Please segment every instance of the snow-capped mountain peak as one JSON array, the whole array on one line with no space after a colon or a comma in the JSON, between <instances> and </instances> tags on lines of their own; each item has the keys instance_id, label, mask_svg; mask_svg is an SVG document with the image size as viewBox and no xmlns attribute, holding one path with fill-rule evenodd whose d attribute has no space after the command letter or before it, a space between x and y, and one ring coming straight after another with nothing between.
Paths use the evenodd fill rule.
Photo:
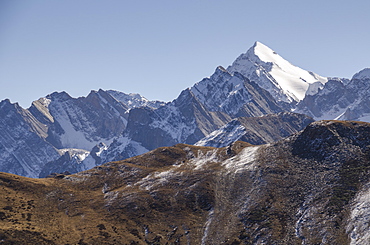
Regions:
<instances>
[{"instance_id":1,"label":"snow-capped mountain peak","mask_svg":"<svg viewBox=\"0 0 370 245\"><path fill-rule=\"evenodd\" d=\"M277 63L288 62L286 61L274 51L267 46L257 41L258 42L255 42L253 46L249 49L247 53L249 54L252 53L251 57L253 54L259 57L260 60L266 62L272 62Z\"/></svg>"},{"instance_id":2,"label":"snow-capped mountain peak","mask_svg":"<svg viewBox=\"0 0 370 245\"><path fill-rule=\"evenodd\" d=\"M318 75L312 72L309 72L291 64L267 46L257 41L247 52L239 56L227 70L231 73L239 72L240 73L252 81L258 81L258 85L267 90L279 101L292 102L297 102L301 100L305 97L307 90L311 94L315 92L327 82L327 78ZM312 84L316 84L313 86L309 86Z\"/></svg>"}]
</instances>

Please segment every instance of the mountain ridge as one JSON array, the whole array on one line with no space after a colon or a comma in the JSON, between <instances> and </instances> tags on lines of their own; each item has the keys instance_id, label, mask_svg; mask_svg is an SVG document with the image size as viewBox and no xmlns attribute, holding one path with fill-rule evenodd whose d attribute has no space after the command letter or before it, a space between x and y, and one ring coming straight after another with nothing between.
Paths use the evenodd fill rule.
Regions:
<instances>
[{"instance_id":1,"label":"mountain ridge","mask_svg":"<svg viewBox=\"0 0 370 245\"><path fill-rule=\"evenodd\" d=\"M281 112L277 114L270 114L260 117L239 117L234 119L219 129L214 131L196 143L194 144L198 146L226 147L236 141L243 141L248 142L254 145L260 145L274 142L289 136L302 130L310 123L314 121L313 119L305 115L288 112Z\"/></svg>"},{"instance_id":2,"label":"mountain ridge","mask_svg":"<svg viewBox=\"0 0 370 245\"><path fill-rule=\"evenodd\" d=\"M150 101L137 94L130 94L109 90L92 91L85 97L73 98L65 92L56 92L34 101L29 109L25 109L15 106L11 107L14 114L14 120L20 120L20 126L10 120L0 120L3 128L12 132L10 137L4 137L0 144L4 158L0 160L0 170L24 174L30 177L43 177L47 175L45 167L50 171L60 171L59 165L68 166L67 168L74 171L82 171L102 163L131 157L159 147L183 143L193 144L239 117L260 117L265 115L292 111L305 114L316 119L344 119L370 121L370 112L368 105L367 70L360 72L351 80L326 78L294 66L280 56L274 51L261 43L257 42L245 53L240 55L228 68L218 67L212 75L196 83L191 87L183 90L177 98L170 102ZM22 143L22 151L14 151L13 146L19 140L16 136L21 131L33 138L27 141L39 142L39 147L34 148ZM23 155L38 155L47 162L29 162ZM5 107L0 107L0 117L7 118ZM95 153L95 148L101 144L106 145L100 150ZM28 166L32 166L29 172L22 169ZM20 169L11 168L8 162ZM69 163L64 160L71 159ZM42 176L36 174L43 172ZM3 100L2 104L8 104Z\"/></svg>"},{"instance_id":3,"label":"mountain ridge","mask_svg":"<svg viewBox=\"0 0 370 245\"><path fill-rule=\"evenodd\" d=\"M327 79L316 74L315 73L306 71L289 63L274 51L263 44L259 42L257 42L245 53L240 55L227 70L232 73L237 72L254 81L260 81L259 85L268 91L279 101L281 100L288 103L297 102L303 99L310 85L316 84L315 87L319 87L326 83ZM310 92L313 92L312 88Z\"/></svg>"}]
</instances>

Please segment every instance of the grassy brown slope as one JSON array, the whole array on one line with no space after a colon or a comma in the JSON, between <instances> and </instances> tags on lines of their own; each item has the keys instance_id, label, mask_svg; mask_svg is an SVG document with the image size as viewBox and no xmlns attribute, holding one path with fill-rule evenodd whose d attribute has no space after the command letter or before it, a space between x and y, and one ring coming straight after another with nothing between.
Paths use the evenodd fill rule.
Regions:
<instances>
[{"instance_id":1,"label":"grassy brown slope","mask_svg":"<svg viewBox=\"0 0 370 245\"><path fill-rule=\"evenodd\" d=\"M199 243L204 230L204 224L209 211L214 201L213 185L215 172L220 168L219 162L209 163L208 167L194 172L194 166L189 163L194 158L216 151L220 158L227 158L238 153L242 149L250 144L239 142L229 149L217 149L209 147L197 147L181 144L174 147L163 147L143 155L118 162L112 162L78 174L62 177L42 179L32 179L4 173L0 173L0 195L5 198L0 199L0 239L3 244L135 244ZM150 189L150 183L140 185L136 183L151 178L154 184L158 180L155 175L168 172L174 173L169 181Z\"/></svg>"},{"instance_id":2,"label":"grassy brown slope","mask_svg":"<svg viewBox=\"0 0 370 245\"><path fill-rule=\"evenodd\" d=\"M96 191L86 192L67 184L61 179L29 179L22 177L1 173L1 195L5 197L0 202L0 237L7 244L81 244L85 241L91 244L114 244L118 238L122 241L129 240L129 236L114 235L114 239L109 233L114 233L114 228L105 219L106 212L103 208L103 193ZM105 226L105 229L100 229Z\"/></svg>"},{"instance_id":3,"label":"grassy brown slope","mask_svg":"<svg viewBox=\"0 0 370 245\"><path fill-rule=\"evenodd\" d=\"M352 122L322 121L313 123L297 134L273 144L253 147L246 143L238 142L226 148L199 147L181 144L171 147L164 147L124 161L108 163L91 170L60 178L34 180L7 174L0 174L0 194L5 197L0 202L0 240L5 244L27 244L31 243L52 244L240 244L350 244L347 228L351 205L357 194L370 182L370 124Z\"/></svg>"}]
</instances>

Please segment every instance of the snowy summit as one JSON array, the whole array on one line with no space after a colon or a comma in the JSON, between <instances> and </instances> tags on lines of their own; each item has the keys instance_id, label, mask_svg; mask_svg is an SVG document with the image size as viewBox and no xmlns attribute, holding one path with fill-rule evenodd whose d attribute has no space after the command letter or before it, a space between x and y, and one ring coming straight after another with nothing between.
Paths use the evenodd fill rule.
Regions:
<instances>
[{"instance_id":1,"label":"snowy summit","mask_svg":"<svg viewBox=\"0 0 370 245\"><path fill-rule=\"evenodd\" d=\"M232 74L236 72L240 73L253 81L258 81L258 85L267 90L278 100L288 102L297 102L303 99L306 94L314 94L326 83L328 79L311 72L302 69L293 65L284 59L274 51L265 45L257 41L247 52L239 56L227 70Z\"/></svg>"}]
</instances>

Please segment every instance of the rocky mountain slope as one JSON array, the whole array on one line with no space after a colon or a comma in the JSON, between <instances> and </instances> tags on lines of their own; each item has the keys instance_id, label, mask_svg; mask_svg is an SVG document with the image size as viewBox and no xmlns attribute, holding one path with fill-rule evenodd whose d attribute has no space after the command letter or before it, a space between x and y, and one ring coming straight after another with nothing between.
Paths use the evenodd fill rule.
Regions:
<instances>
[{"instance_id":1,"label":"rocky mountain slope","mask_svg":"<svg viewBox=\"0 0 370 245\"><path fill-rule=\"evenodd\" d=\"M120 103L104 91L100 89L98 92L92 91L87 97L73 98L65 92L58 93L54 93L33 103L29 110L39 121L47 125L48 131L47 141L58 148L73 148L89 150L98 143L103 142L108 144L117 133L122 133L127 123L127 117L126 112L129 108L126 104Z\"/></svg>"},{"instance_id":2,"label":"rocky mountain slope","mask_svg":"<svg viewBox=\"0 0 370 245\"><path fill-rule=\"evenodd\" d=\"M113 143L102 154L98 159L99 163L119 160L137 155L162 146L170 146L179 143L193 144L205 137L210 133L220 128L237 116L245 116L249 117L260 116L272 113L282 112L286 107L278 104L275 100L268 92L238 73L231 74L222 67L218 67L212 76L204 79L192 87L181 92L178 98L158 108L142 107L134 108L129 111L127 126L123 134L115 139ZM91 162L91 157L83 161L83 165L90 165L85 162Z\"/></svg>"},{"instance_id":3,"label":"rocky mountain slope","mask_svg":"<svg viewBox=\"0 0 370 245\"><path fill-rule=\"evenodd\" d=\"M74 169L80 171L87 170L97 165L95 161L81 163L93 148L100 144L109 145L117 135L121 135L127 126L128 111L136 106L125 104L113 97L104 90L92 91L87 97L73 98L65 92L51 94L32 103L30 109L23 109L17 104L12 104L9 100L5 100L0 103L0 154L3 156L0 161L0 170L30 177L38 177L41 172L45 172L43 168L51 162L61 158L65 159L68 154L73 160L68 170ZM55 166L55 170L60 169L59 166Z\"/></svg>"},{"instance_id":4,"label":"rocky mountain slope","mask_svg":"<svg viewBox=\"0 0 370 245\"><path fill-rule=\"evenodd\" d=\"M287 107L277 103L273 97L268 92L237 72L233 74L219 66L212 76L204 79L190 88L186 89L173 101L166 103L156 101L152 102L137 94L126 94L116 91L92 91L87 97L73 98L64 92L52 94L33 102L28 112L37 125L42 125L38 137L51 147L57 153L40 164L32 173L27 173L24 175L30 177L47 176L49 171L54 172L60 171L62 165L67 170L73 172L83 171L107 161L119 160L141 154L161 146L169 146L179 143L193 144L213 131L224 125L233 118L239 116L260 116L284 111ZM23 169L16 172L0 161L0 170L13 173L22 173ZM97 156L94 152L93 148L100 144L107 145ZM1 142L5 147L9 142Z\"/></svg>"},{"instance_id":5,"label":"rocky mountain slope","mask_svg":"<svg viewBox=\"0 0 370 245\"><path fill-rule=\"evenodd\" d=\"M313 119L305 115L288 112L283 112L276 114L271 114L260 117L238 117L219 129L214 131L196 143L195 145L202 146L225 147L239 140L251 143L255 145L259 145L268 143L272 143L302 130L310 123L314 121Z\"/></svg>"},{"instance_id":6,"label":"rocky mountain slope","mask_svg":"<svg viewBox=\"0 0 370 245\"><path fill-rule=\"evenodd\" d=\"M12 104L9 100L0 101L0 166L1 171L11 172L19 175L36 177L46 163L60 156L58 150L46 141L47 133L47 127L36 119L29 111L22 108L17 104Z\"/></svg>"},{"instance_id":7,"label":"rocky mountain slope","mask_svg":"<svg viewBox=\"0 0 370 245\"><path fill-rule=\"evenodd\" d=\"M255 116L261 116L267 114L280 112L288 108L284 105L278 104L274 97L266 90L262 88L257 84L239 73L235 72L232 74L220 66L219 66L213 75L200 81L190 88L190 90L198 100L198 101L204 105L207 110L225 112L233 117L242 116L254 117Z\"/></svg>"},{"instance_id":8,"label":"rocky mountain slope","mask_svg":"<svg viewBox=\"0 0 370 245\"><path fill-rule=\"evenodd\" d=\"M179 143L183 143L192 144L222 126L236 116L260 116L271 113L281 112L283 109L277 105L274 99L269 93L239 74L232 75L221 67L218 67L215 72L210 78L206 78L189 89L184 90L177 99L155 110L146 108L138 108L131 110L129 115L126 133L125 135L135 141L139 142L145 147L150 150L161 146L169 146Z\"/></svg>"},{"instance_id":9,"label":"rocky mountain slope","mask_svg":"<svg viewBox=\"0 0 370 245\"><path fill-rule=\"evenodd\" d=\"M330 80L325 85L317 94L307 96L297 105L296 112L303 113L308 115L318 120L323 119L352 120L366 121L370 123L370 108L369 104L370 100L370 69L367 68L354 75L352 79L348 81L342 79Z\"/></svg>"},{"instance_id":10,"label":"rocky mountain slope","mask_svg":"<svg viewBox=\"0 0 370 245\"><path fill-rule=\"evenodd\" d=\"M7 100L1 101L0 112L0 156L0 170L30 177L45 177L51 172L77 172L86 170L105 162L120 160L141 154L161 146L169 146L179 143L194 144L216 130L231 130L239 124L232 120L241 117L260 117L266 115L292 111L305 114L316 119L345 119L370 121L370 110L368 106L368 96L369 73L367 69L355 75L350 82L344 79L329 79L304 70L291 64L265 45L257 42L246 53L241 55L226 69L219 66L211 76L203 79L193 86L182 91L177 99L169 102L150 101L137 94L128 94L111 90L92 91L87 97L72 98L65 92L56 92L33 102L31 108L23 109ZM259 133L255 131L251 137L253 143L269 142L287 134L279 131L291 127L288 121L275 122L279 127L269 127L272 136L268 141ZM258 122L251 119L247 124L254 124ZM247 127L254 128L255 124ZM251 140L246 137L242 140Z\"/></svg>"},{"instance_id":11,"label":"rocky mountain slope","mask_svg":"<svg viewBox=\"0 0 370 245\"><path fill-rule=\"evenodd\" d=\"M133 158L106 164L78 174L44 179L31 179L4 173L0 174L0 192L4 198L0 199L0 239L7 244L27 244L31 241L40 244L340 244L366 244L369 236L368 202L370 159L370 123L343 121L322 121L311 123L301 132L272 144L254 146L239 141L226 148L203 147L180 144L173 147L163 147Z\"/></svg>"}]
</instances>

